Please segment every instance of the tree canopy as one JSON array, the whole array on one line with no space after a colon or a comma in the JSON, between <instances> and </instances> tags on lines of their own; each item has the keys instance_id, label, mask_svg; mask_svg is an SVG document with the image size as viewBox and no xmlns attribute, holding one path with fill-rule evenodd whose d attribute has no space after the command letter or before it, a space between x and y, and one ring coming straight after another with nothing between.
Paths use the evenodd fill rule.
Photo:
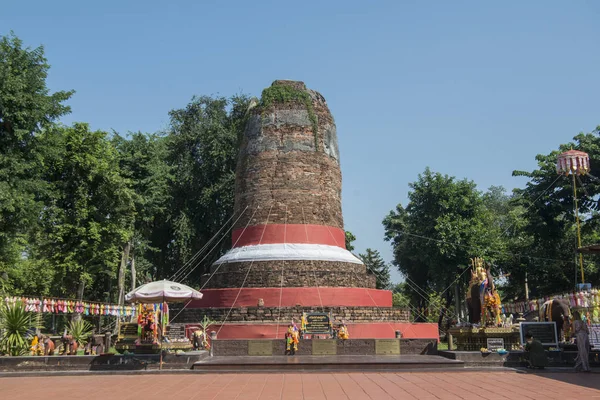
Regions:
<instances>
[{"instance_id":1,"label":"tree canopy","mask_svg":"<svg viewBox=\"0 0 600 400\"><path fill-rule=\"evenodd\" d=\"M43 150L39 137L41 131L49 127L60 117L70 112L70 107L64 104L72 95L74 91L60 91L51 94L46 84L47 73L50 67L44 55L43 46L33 49L23 46L23 42L12 33L0 38L0 269L5 269L14 264L19 257L23 246L24 236L31 227L36 225L39 214L43 207L40 197L46 188L40 176L44 167L41 157Z\"/></svg>"},{"instance_id":2,"label":"tree canopy","mask_svg":"<svg viewBox=\"0 0 600 400\"><path fill-rule=\"evenodd\" d=\"M378 251L367 248L364 254L359 254L359 258L362 260L366 267L367 273L375 275L376 279L376 289L389 289L391 284L389 267L385 262Z\"/></svg>"},{"instance_id":3,"label":"tree canopy","mask_svg":"<svg viewBox=\"0 0 600 400\"><path fill-rule=\"evenodd\" d=\"M126 133L93 131L84 122L65 127L57 120L71 110L65 103L74 91L49 92L46 82L49 67L42 47L33 49L23 47L22 41L13 34L0 38L0 273L3 292L122 301L126 286L153 279L167 278L181 270L180 278L188 282L197 282L200 274L231 245L224 230L216 235L233 213L235 170L239 141L246 123L249 98L244 95L226 97L194 96L188 104L169 112L170 124L166 131L153 133ZM214 236L217 244L207 257L193 257Z\"/></svg>"},{"instance_id":4,"label":"tree canopy","mask_svg":"<svg viewBox=\"0 0 600 400\"><path fill-rule=\"evenodd\" d=\"M557 175L556 162L559 154L570 149L582 150L590 154L591 174L575 177L583 245L599 243L600 180L593 175L596 167L600 165L600 128L596 128L592 133L575 135L572 142L558 145L556 150L546 155L537 155L538 168L533 171L514 171L513 176L523 176L529 179L525 186L508 193L501 187L492 187L484 192L479 191L473 181L461 180L426 169L410 186L409 201L405 208L400 204L384 218L385 239L391 243L394 254L394 264L405 277L409 286L408 294L413 305L420 307L430 303L429 292L444 295L446 308L453 307L456 294L460 296L459 303L463 302L464 290L469 277L467 266L471 257L482 257L492 265L492 271L504 300L525 299L525 278L529 283L530 297L545 296L565 291L572 291L580 279L575 254L577 244L576 239L575 209L572 177ZM584 256L586 281L596 285L600 280L597 256Z\"/></svg>"},{"instance_id":5,"label":"tree canopy","mask_svg":"<svg viewBox=\"0 0 600 400\"><path fill-rule=\"evenodd\" d=\"M511 207L520 210L521 219L516 221L510 234L511 240L509 247L514 255L505 264L510 275L507 288L516 297L523 297L525 272L527 272L529 285L533 296L540 296L574 289L575 283L581 281L574 251L577 245L573 185L572 177L558 175L556 171L556 161L559 153L572 149L582 150L590 155L591 175L576 177L575 182L581 225L582 245L597 244L600 240L599 229L600 221L598 212L599 208L600 181L593 175L600 164L600 126L593 131L576 135L571 142L558 145L555 151L545 155L537 155L538 168L530 172L514 171L513 176L526 176L529 180L524 189L515 189ZM597 285L600 280L597 256L584 256L584 268L587 281Z\"/></svg>"},{"instance_id":6,"label":"tree canopy","mask_svg":"<svg viewBox=\"0 0 600 400\"><path fill-rule=\"evenodd\" d=\"M383 219L386 235L384 240L391 241L394 253L394 263L402 274L420 287L428 290L443 291L457 279L463 276L469 259L475 254L493 259L493 251L498 238L498 229L493 223L493 214L486 206L483 195L477 190L474 182L466 180L457 180L453 177L434 172L427 168L424 173L419 175L417 181L410 184L409 202L405 208L400 204ZM414 302L421 305L428 300L422 294L415 293Z\"/></svg>"},{"instance_id":7,"label":"tree canopy","mask_svg":"<svg viewBox=\"0 0 600 400\"><path fill-rule=\"evenodd\" d=\"M83 122L65 126L59 120L70 112L71 89L51 93L46 82L50 68L42 46L31 49L12 33L0 38L0 292L19 294L51 295L99 300L122 301L126 288L147 280L169 278L179 271L177 278L193 285L231 244L226 230L220 231L233 214L235 171L239 142L247 121L249 96L192 96L188 104L177 105L170 111L168 128L157 132L102 132ZM575 148L591 155L591 174L575 178L583 244L600 243L600 180L595 175L600 165L600 126L589 133L581 133L548 154L536 156L538 167L532 171L515 171L513 175L528 178L526 185L509 193L500 186L481 191L473 181L425 169L409 186L408 203L400 204L383 219L386 240L393 247L393 264L407 281L394 289L394 306L409 305L420 310L434 302L436 309L451 311L464 297L470 258L481 257L490 262L504 300L524 297L524 282L527 275L532 298L572 289L579 278L575 254L576 235L572 178L557 175L555 165L559 152ZM377 278L377 288L390 288L389 267L378 252L369 248L359 256ZM596 284L600 281L600 267L596 256L584 256L586 281ZM355 235L345 230L346 248L354 252Z\"/></svg>"}]
</instances>

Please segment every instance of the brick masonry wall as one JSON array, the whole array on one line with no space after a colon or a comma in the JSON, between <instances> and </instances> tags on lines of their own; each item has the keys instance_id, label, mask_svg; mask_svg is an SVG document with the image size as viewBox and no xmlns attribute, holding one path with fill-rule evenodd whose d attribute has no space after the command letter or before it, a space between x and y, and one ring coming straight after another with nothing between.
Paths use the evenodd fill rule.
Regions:
<instances>
[{"instance_id":1,"label":"brick masonry wall","mask_svg":"<svg viewBox=\"0 0 600 400\"><path fill-rule=\"evenodd\" d=\"M406 309L394 308L360 307L317 307L303 307L298 307L247 307L233 308L226 320L228 323L251 322L266 322L289 321L293 318L299 320L303 312L331 312L334 321L363 322L391 321L398 322L409 322L410 312ZM219 322L224 321L230 308L186 308L180 313L178 307L172 307L169 314L173 316L172 323L198 323L206 316L215 321Z\"/></svg>"},{"instance_id":2,"label":"brick masonry wall","mask_svg":"<svg viewBox=\"0 0 600 400\"><path fill-rule=\"evenodd\" d=\"M201 287L208 281L207 288L227 288L244 287L354 287L375 288L376 279L374 275L367 274L365 265L340 262L292 260L294 261L265 261L234 263L215 265L211 266L211 273L215 272L209 281L210 273L201 277ZM283 269L283 284L282 281L282 267ZM250 273L246 276L250 267Z\"/></svg>"},{"instance_id":3,"label":"brick masonry wall","mask_svg":"<svg viewBox=\"0 0 600 400\"><path fill-rule=\"evenodd\" d=\"M344 229L341 205L341 190L342 180L335 122L322 95L315 91L307 89L303 82L293 81L275 81L271 86L284 85L303 91L310 96L312 108L299 101L271 104L266 108L259 106L252 109L242 140L236 171L234 214L237 220L234 230L250 226L266 224L310 224L331 226ZM235 263L212 266L211 272L216 272L205 287L212 288L259 287L355 287L375 288L375 277L367 274L364 265L339 262L313 261L272 261ZM310 112L315 114L317 121L315 129ZM210 274L201 278L201 286L206 283ZM281 267L285 268L282 281Z\"/></svg>"},{"instance_id":4,"label":"brick masonry wall","mask_svg":"<svg viewBox=\"0 0 600 400\"><path fill-rule=\"evenodd\" d=\"M337 355L375 355L375 339L349 339L347 340L337 340ZM437 339L400 339L400 355L437 355ZM248 356L248 340L215 340L213 343L214 356ZM312 355L312 339L304 339L300 341L296 355ZM273 350L273 355L284 355L285 349L285 340L272 340Z\"/></svg>"},{"instance_id":5,"label":"brick masonry wall","mask_svg":"<svg viewBox=\"0 0 600 400\"><path fill-rule=\"evenodd\" d=\"M272 85L289 85L305 91L311 95L314 113L317 117L317 139L315 148L315 134L306 106L298 102L276 103L264 110L259 107L253 110L244 134L238 160L236 175L235 208L236 216L246 210L233 229L242 228L248 224L255 225L268 223L317 224L333 226L343 228L343 222L341 206L341 173L335 123L324 99L318 92L308 90L302 82L275 81Z\"/></svg>"},{"instance_id":6,"label":"brick masonry wall","mask_svg":"<svg viewBox=\"0 0 600 400\"><path fill-rule=\"evenodd\" d=\"M0 372L4 372L65 371L117 371L155 369L159 369L160 354L145 355L138 353L135 357L115 354L113 355L83 356L59 356L61 355L45 356L0 357ZM182 354L184 355L164 354L162 369L190 369L194 363L201 360L208 355L203 353L197 354L191 354Z\"/></svg>"}]
</instances>

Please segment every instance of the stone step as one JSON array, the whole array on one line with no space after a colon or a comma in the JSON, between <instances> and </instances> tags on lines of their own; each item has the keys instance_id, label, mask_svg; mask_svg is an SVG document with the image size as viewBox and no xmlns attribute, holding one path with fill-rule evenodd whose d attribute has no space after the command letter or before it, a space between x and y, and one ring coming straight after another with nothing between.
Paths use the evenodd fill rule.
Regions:
<instances>
[{"instance_id":1,"label":"stone step","mask_svg":"<svg viewBox=\"0 0 600 400\"><path fill-rule=\"evenodd\" d=\"M282 371L394 371L400 370L455 369L462 369L465 362L458 360L451 360L440 356L422 355L380 356L371 356L365 355L357 356L342 355L338 356L271 356L267 357L253 356L220 356L208 357L193 364L192 371L206 373L218 371L223 372Z\"/></svg>"}]
</instances>

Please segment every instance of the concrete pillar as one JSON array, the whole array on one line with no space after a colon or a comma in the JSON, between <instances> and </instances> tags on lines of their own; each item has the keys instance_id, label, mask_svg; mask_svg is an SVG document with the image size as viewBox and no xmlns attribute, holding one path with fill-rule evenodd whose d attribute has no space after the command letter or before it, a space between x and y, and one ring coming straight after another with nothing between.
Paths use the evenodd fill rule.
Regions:
<instances>
[{"instance_id":1,"label":"concrete pillar","mask_svg":"<svg viewBox=\"0 0 600 400\"><path fill-rule=\"evenodd\" d=\"M110 332L106 332L105 335L105 351L108 352L111 346L111 334Z\"/></svg>"},{"instance_id":2,"label":"concrete pillar","mask_svg":"<svg viewBox=\"0 0 600 400\"><path fill-rule=\"evenodd\" d=\"M215 341L217 338L217 332L213 331L211 331L210 334L211 339L210 354L211 357L214 356L214 345Z\"/></svg>"}]
</instances>

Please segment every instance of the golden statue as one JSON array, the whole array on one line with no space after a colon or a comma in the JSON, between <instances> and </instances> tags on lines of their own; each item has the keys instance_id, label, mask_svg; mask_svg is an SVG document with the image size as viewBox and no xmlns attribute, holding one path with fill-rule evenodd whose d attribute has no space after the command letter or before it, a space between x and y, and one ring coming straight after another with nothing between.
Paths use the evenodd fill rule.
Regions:
<instances>
[{"instance_id":1,"label":"golden statue","mask_svg":"<svg viewBox=\"0 0 600 400\"><path fill-rule=\"evenodd\" d=\"M497 326L501 324L501 316L500 297L495 287L488 263L487 265L482 257L470 258L471 264L471 279L467 293L467 304L469 311L469 322L473 324L480 324L484 326L489 324Z\"/></svg>"}]
</instances>

